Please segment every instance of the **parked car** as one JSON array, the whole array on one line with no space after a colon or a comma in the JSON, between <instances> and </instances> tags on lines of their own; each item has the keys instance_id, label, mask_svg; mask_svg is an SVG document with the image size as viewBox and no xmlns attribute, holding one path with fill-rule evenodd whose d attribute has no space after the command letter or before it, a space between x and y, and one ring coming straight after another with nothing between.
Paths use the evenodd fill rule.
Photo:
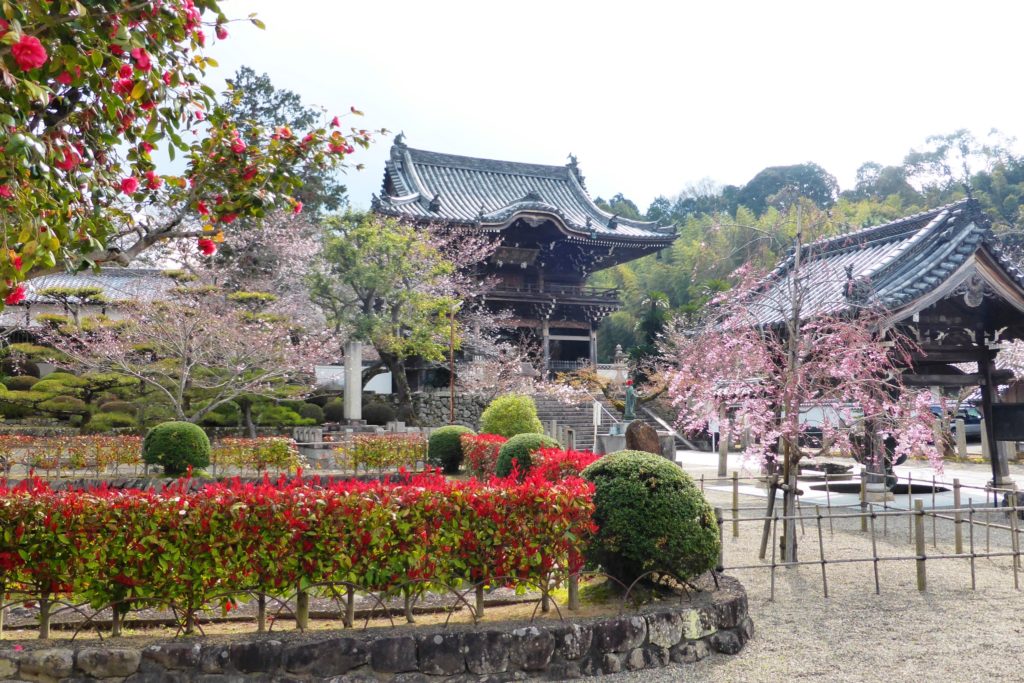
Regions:
<instances>
[{"instance_id":1,"label":"parked car","mask_svg":"<svg viewBox=\"0 0 1024 683\"><path fill-rule=\"evenodd\" d=\"M955 437L957 428L957 420L963 420L964 424L964 431L968 441L976 441L981 439L982 417L981 413L974 405L961 405L954 415L950 414L949 418L950 430ZM932 412L937 416L942 416L943 410L941 406L934 403L931 407Z\"/></svg>"}]
</instances>

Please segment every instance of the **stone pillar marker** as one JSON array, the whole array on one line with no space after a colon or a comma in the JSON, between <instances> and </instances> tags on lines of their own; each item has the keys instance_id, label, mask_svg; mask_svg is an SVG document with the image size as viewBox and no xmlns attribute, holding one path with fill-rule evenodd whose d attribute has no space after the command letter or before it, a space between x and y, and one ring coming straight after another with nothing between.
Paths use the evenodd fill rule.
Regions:
<instances>
[{"instance_id":1,"label":"stone pillar marker","mask_svg":"<svg viewBox=\"0 0 1024 683\"><path fill-rule=\"evenodd\" d=\"M362 419L361 409L362 387L362 343L358 341L348 341L345 346L345 368L344 375L345 379L343 404L343 413L347 422L358 421Z\"/></svg>"}]
</instances>

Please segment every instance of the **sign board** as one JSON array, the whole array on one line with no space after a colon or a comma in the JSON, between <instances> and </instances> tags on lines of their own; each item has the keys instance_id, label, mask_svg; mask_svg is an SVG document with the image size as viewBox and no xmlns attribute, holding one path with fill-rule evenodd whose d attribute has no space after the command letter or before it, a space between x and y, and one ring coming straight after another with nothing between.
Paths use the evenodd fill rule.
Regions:
<instances>
[{"instance_id":1,"label":"sign board","mask_svg":"<svg viewBox=\"0 0 1024 683\"><path fill-rule=\"evenodd\" d=\"M1000 441L1024 441L1024 403L998 403L992 405L995 440Z\"/></svg>"}]
</instances>

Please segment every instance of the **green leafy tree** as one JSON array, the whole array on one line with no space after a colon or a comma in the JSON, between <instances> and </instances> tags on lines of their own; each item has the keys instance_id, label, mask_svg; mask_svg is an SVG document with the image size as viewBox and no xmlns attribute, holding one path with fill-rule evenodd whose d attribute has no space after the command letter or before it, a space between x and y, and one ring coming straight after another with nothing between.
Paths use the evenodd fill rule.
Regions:
<instances>
[{"instance_id":1,"label":"green leafy tree","mask_svg":"<svg viewBox=\"0 0 1024 683\"><path fill-rule=\"evenodd\" d=\"M381 362L363 374L363 382L386 369L391 372L399 403L409 404L410 390L406 369L408 360L416 356L429 361L441 361L446 357L454 324L457 348L461 341L462 327L451 319L453 310L474 293L474 279L466 276L459 266L480 261L488 254L488 246L465 236L453 237L427 227L418 227L372 214L352 213L326 221L322 254L310 277L311 298L323 311L335 333L371 344L379 356Z\"/></svg>"}]
</instances>

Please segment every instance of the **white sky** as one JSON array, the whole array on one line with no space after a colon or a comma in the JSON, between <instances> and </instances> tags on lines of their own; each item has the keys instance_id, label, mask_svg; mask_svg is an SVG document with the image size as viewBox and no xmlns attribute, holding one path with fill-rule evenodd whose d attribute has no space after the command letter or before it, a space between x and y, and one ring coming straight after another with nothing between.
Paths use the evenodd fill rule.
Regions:
<instances>
[{"instance_id":1,"label":"white sky","mask_svg":"<svg viewBox=\"0 0 1024 683\"><path fill-rule=\"evenodd\" d=\"M208 51L221 64L209 80L217 87L242 64L269 74L275 86L296 91L305 102L343 113L353 104L366 113L358 125L405 132L410 146L448 153L560 165L572 151L578 158L592 196L622 193L644 210L656 195L674 196L688 183L708 176L724 184L743 184L764 167L814 161L836 176L844 189L851 187L857 167L867 160L893 165L928 136L967 127L980 136L992 128L1024 140L1020 47L1024 38L1024 4L1014 0L843 2L817 1L581 2L518 0L514 2L407 2L403 0L225 0L221 8L232 18L255 12L268 25L265 32L243 23L229 25L230 37ZM372 192L379 192L390 136L357 157L368 167L345 178L353 206L367 208Z\"/></svg>"}]
</instances>

